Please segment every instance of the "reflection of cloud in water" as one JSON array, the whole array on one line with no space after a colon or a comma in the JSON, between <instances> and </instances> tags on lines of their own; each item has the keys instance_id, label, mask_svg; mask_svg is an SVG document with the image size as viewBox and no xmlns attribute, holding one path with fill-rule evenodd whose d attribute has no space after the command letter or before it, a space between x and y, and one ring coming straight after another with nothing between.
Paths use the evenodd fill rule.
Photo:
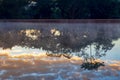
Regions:
<instances>
[{"instance_id":1,"label":"reflection of cloud in water","mask_svg":"<svg viewBox=\"0 0 120 80\"><path fill-rule=\"evenodd\" d=\"M84 70L80 68L81 62L80 60L69 60L67 59L63 60L61 59L54 61L54 59L50 61L42 60L40 57L39 59L29 60L28 59L20 60L10 59L6 60L6 64L8 65L1 65L0 68L1 69L0 74L1 74L0 77L1 80L7 79L14 80L20 79L21 80L42 80L44 77L44 80L70 80L68 79L73 80L91 80L119 80L120 76L120 71L119 67L120 63L119 61L111 61L110 60L111 64L108 64L104 67L100 67L99 70ZM31 63L34 62L34 64ZM10 77L11 76L13 77Z\"/></svg>"},{"instance_id":2,"label":"reflection of cloud in water","mask_svg":"<svg viewBox=\"0 0 120 80\"><path fill-rule=\"evenodd\" d=\"M14 80L18 79L25 80L23 79L27 80L30 79L35 80L40 79L49 80L47 79L56 80L70 80L68 79L75 80L73 79L79 80L81 79L86 80L84 79L91 80L98 80L96 79L103 80L119 80L120 76L120 61L115 61L108 60L104 61L106 65L105 67L100 67L98 71L94 71L92 70L90 71L86 70L82 70L80 67L81 63L81 59L77 57L74 57L71 59L57 58L44 56L40 55L43 51L40 49L34 49L17 46L14 46L11 51L10 49L4 50L1 49L0 51L7 52L7 50L10 54L14 54L17 56L13 56L7 59L6 60L6 65L4 64L3 66L1 63L0 69L1 69L0 74L1 77L0 78L1 80L4 79L10 79ZM22 59L12 59L14 58L18 58L20 57ZM24 64L24 68L23 66ZM37 53L39 54L36 54ZM1 62L1 59L0 61Z\"/></svg>"},{"instance_id":3,"label":"reflection of cloud in water","mask_svg":"<svg viewBox=\"0 0 120 80\"><path fill-rule=\"evenodd\" d=\"M37 53L41 54L39 53L44 53L46 52L41 49L35 49L22 47L18 46L15 46L11 49L4 49L6 50L0 49L0 53L9 53L14 55L26 53L31 54L29 53L33 54L31 53L39 54Z\"/></svg>"}]
</instances>

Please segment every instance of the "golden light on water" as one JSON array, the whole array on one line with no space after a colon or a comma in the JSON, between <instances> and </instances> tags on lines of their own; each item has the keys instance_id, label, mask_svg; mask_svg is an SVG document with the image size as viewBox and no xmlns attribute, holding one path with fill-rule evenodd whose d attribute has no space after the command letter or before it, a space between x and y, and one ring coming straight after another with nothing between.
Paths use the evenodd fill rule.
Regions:
<instances>
[{"instance_id":1,"label":"golden light on water","mask_svg":"<svg viewBox=\"0 0 120 80\"><path fill-rule=\"evenodd\" d=\"M40 30L30 29L26 29L28 30L22 30L21 29L20 34L24 33L27 37L32 38L34 40L35 40L39 37L38 36L42 35L41 34Z\"/></svg>"},{"instance_id":2,"label":"golden light on water","mask_svg":"<svg viewBox=\"0 0 120 80\"><path fill-rule=\"evenodd\" d=\"M0 53L0 57L7 56L5 57L14 58L31 58L36 57L34 58L41 57L46 57L46 54L44 53L37 54L33 53L26 53L16 54L12 54L12 55L9 53Z\"/></svg>"},{"instance_id":3,"label":"golden light on water","mask_svg":"<svg viewBox=\"0 0 120 80\"><path fill-rule=\"evenodd\" d=\"M43 53L35 54L36 53L31 53L27 54L29 53L13 54L12 55L9 53L2 53L1 52L0 57L4 56L7 56L2 59L0 58L0 66L1 64L0 68L1 70L5 70L6 72L4 74L3 78L6 77L8 77L12 75L16 77L19 77L20 76L28 73L29 74L33 73L40 74L40 72L42 76L42 73L48 74L51 73L55 73L56 75L56 71L59 72L62 70L66 71L65 72L60 74L61 75L65 73L65 74L70 73L72 74L71 76L73 76L78 73L81 73L80 76L84 70L80 69L80 65L82 64L82 59L76 56L74 56L70 59L68 59L62 56L63 57L50 57L45 55L47 54ZM110 64L106 64L107 62L104 63L107 65L103 67L100 67L98 72L102 70L103 70L102 75L103 73L107 75L110 73L108 71L104 72L104 70L109 70L113 71L112 73L114 73L114 71L115 71L120 70L120 62L118 61L114 61L114 62ZM93 72L87 73L89 74L93 74L94 70ZM95 61L102 61L99 59L97 60ZM73 70L74 72L74 73L73 75L72 72ZM27 76L29 77L32 75ZM43 76L46 77L46 75ZM85 75L84 73L83 76ZM67 71L68 70L70 71Z\"/></svg>"},{"instance_id":4,"label":"golden light on water","mask_svg":"<svg viewBox=\"0 0 120 80\"><path fill-rule=\"evenodd\" d=\"M52 61L53 62L56 62L63 63L67 61L68 62L72 63L81 64L83 60L82 59L82 58L75 56L74 56L70 59L68 59L62 56L63 57L50 57L45 54L45 53L38 54L34 54L30 53L32 54L25 53L19 54L15 55L17 54L12 55L8 53L1 53L0 56L0 63L2 66L6 66L13 63L13 62L16 64L12 66L17 67L16 62L19 63L25 63L33 65L37 64L36 63L36 61L40 62L43 61L47 61L50 65ZM120 69L119 66L120 68L120 61L115 61L115 60L111 62L113 63L108 63L110 62L106 60L102 60L98 59L94 61L97 62L105 62L105 64L111 66L109 67L114 67L115 68L116 67Z\"/></svg>"},{"instance_id":5,"label":"golden light on water","mask_svg":"<svg viewBox=\"0 0 120 80\"><path fill-rule=\"evenodd\" d=\"M60 31L54 28L52 30L51 28L51 32L50 30L51 34L53 34L55 36L60 36L61 35Z\"/></svg>"}]
</instances>

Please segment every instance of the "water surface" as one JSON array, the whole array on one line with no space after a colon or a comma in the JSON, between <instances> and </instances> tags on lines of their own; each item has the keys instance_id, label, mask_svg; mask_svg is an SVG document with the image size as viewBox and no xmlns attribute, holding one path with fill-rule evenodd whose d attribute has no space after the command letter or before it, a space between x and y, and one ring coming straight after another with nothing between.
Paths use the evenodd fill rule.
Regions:
<instances>
[{"instance_id":1,"label":"water surface","mask_svg":"<svg viewBox=\"0 0 120 80\"><path fill-rule=\"evenodd\" d=\"M120 28L119 23L40 23L22 22L0 22L0 47L1 47L0 51L1 53L5 52L9 52L11 54L21 54L26 53L30 54L33 53L37 54L46 53L47 51L51 51L54 53L64 53L66 52L71 53L76 55L76 53L77 53L84 49L86 51L84 52L90 53L89 48L90 50L90 45L94 45L92 47L92 53L95 57L95 49L99 51L99 53L104 53L105 51L105 55L100 59L107 59L120 60L120 53L119 55L120 49ZM97 49L95 48L96 46L97 48Z\"/></svg>"}]
</instances>

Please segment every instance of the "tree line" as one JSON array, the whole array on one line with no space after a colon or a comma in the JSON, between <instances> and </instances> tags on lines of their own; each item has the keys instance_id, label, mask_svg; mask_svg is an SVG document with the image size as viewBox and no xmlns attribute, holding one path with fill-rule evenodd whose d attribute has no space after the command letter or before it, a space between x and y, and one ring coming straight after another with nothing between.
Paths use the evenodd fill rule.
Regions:
<instances>
[{"instance_id":1,"label":"tree line","mask_svg":"<svg viewBox=\"0 0 120 80\"><path fill-rule=\"evenodd\" d=\"M120 0L0 0L0 19L108 19L113 18L111 19L116 19L120 18Z\"/></svg>"}]
</instances>

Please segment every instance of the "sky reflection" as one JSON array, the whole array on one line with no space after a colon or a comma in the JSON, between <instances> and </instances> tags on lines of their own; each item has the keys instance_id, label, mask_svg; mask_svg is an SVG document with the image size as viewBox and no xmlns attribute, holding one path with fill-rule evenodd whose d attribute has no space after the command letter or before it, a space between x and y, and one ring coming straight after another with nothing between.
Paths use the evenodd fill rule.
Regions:
<instances>
[{"instance_id":1,"label":"sky reflection","mask_svg":"<svg viewBox=\"0 0 120 80\"><path fill-rule=\"evenodd\" d=\"M116 40L118 41L113 41L113 42L115 45L111 50L106 53L107 55L101 58L102 59L115 60L120 60L120 39Z\"/></svg>"},{"instance_id":2,"label":"sky reflection","mask_svg":"<svg viewBox=\"0 0 120 80\"><path fill-rule=\"evenodd\" d=\"M13 49L4 49L4 51L1 47L0 49L0 53L7 53L11 55L15 55L26 54L45 54L46 52L44 49L43 51L41 47L41 49L36 49L25 47L18 46L14 46L14 47L11 48ZM114 41L113 42L115 45L111 50L106 53L106 56L101 57L100 59L105 60L120 60L120 53L119 55L120 51L120 39ZM89 54L89 49L87 51ZM94 48L93 51L94 53ZM74 53L73 52L73 54L74 54Z\"/></svg>"},{"instance_id":3,"label":"sky reflection","mask_svg":"<svg viewBox=\"0 0 120 80\"><path fill-rule=\"evenodd\" d=\"M48 52L57 53L70 53L75 55L78 52L80 52L84 51L88 53L89 56L90 50L90 46L91 44L92 52L92 56L96 57L95 52L97 53L97 52L101 53L101 51L104 53L105 51L106 56L104 56L104 54L102 54L98 55L98 57L102 56L101 59L107 59L120 60L120 53L119 55L120 49L119 51L120 47L120 28L119 26L120 24L116 24L108 23L110 24L102 23L78 23L74 24L70 23L33 23L11 23L7 22L9 23L0 23L0 48L0 53L8 53L12 55L23 54L25 53L30 54L39 54ZM83 53L80 53L80 54L81 55Z\"/></svg>"}]
</instances>

